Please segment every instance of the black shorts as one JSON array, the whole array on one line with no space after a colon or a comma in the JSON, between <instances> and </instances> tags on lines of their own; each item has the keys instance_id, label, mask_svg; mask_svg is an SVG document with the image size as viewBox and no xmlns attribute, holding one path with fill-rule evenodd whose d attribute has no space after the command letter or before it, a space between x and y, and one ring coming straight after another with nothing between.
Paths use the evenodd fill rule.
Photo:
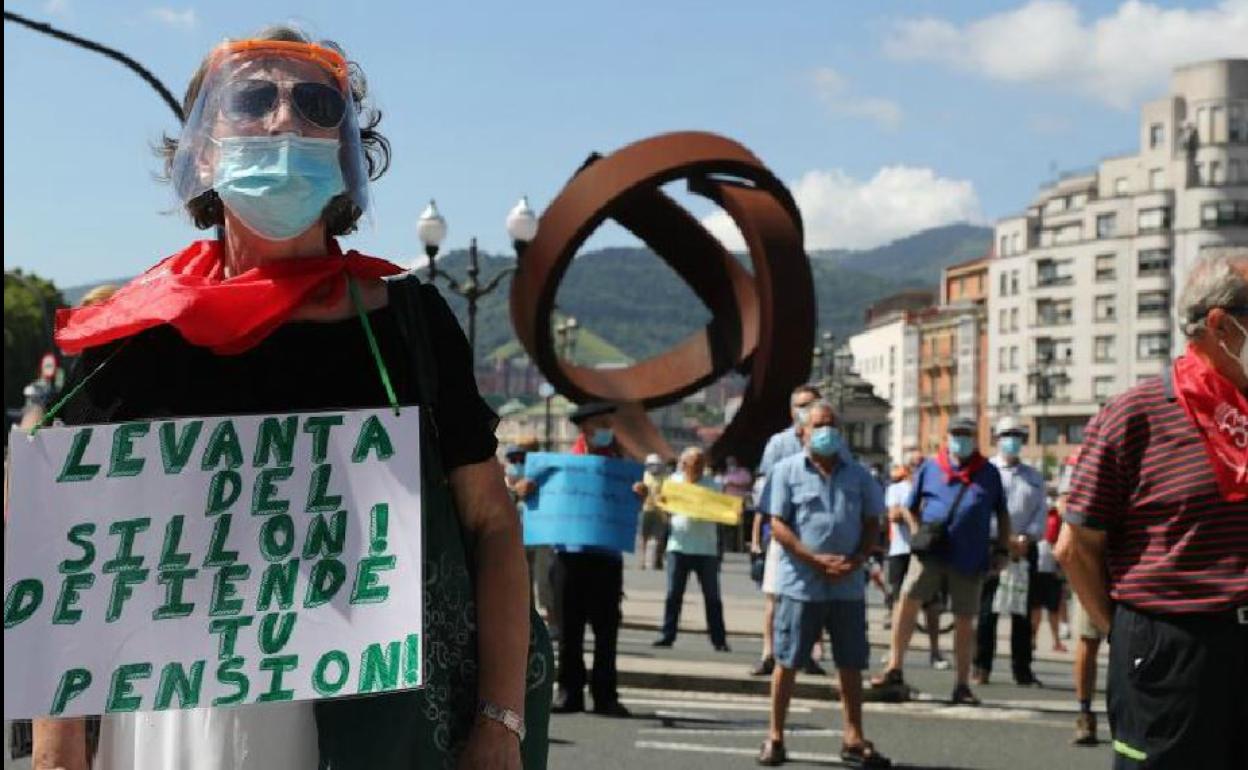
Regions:
<instances>
[{"instance_id":1,"label":"black shorts","mask_svg":"<svg viewBox=\"0 0 1248 770\"><path fill-rule=\"evenodd\" d=\"M1199 768L1203 770L1242 770L1248 751L1248 700L1243 689L1248 679L1248 625L1237 625L1231 615L1153 615L1119 604L1115 611L1109 639L1108 706L1116 769L1157 768Z\"/></svg>"},{"instance_id":2,"label":"black shorts","mask_svg":"<svg viewBox=\"0 0 1248 770\"><path fill-rule=\"evenodd\" d=\"M1032 577L1029 589L1029 607L1034 608L1043 608L1052 613L1056 613L1060 604L1062 592L1062 582L1058 575L1054 573L1035 572Z\"/></svg>"}]
</instances>

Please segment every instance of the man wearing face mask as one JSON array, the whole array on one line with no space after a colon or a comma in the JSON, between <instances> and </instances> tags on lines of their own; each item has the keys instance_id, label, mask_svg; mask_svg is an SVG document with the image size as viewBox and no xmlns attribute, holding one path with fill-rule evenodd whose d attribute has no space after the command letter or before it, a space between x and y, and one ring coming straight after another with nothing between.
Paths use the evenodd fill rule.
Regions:
<instances>
[{"instance_id":1,"label":"man wearing face mask","mask_svg":"<svg viewBox=\"0 0 1248 770\"><path fill-rule=\"evenodd\" d=\"M973 621L978 613L981 585L989 564L990 527L995 516L998 548L1004 550L1009 538L1010 524L999 471L977 449L978 426L973 418L957 418L951 422L945 447L932 459L925 462L915 476L913 490L905 510L912 535L911 545L916 557L910 561L895 611L888 669L872 681L872 687L904 687L903 660L914 630L918 611L942 590L947 589L955 622L955 687L950 700L955 704L976 705L980 703L968 686L974 639ZM916 540L922 527L939 529L941 535L928 551L921 553Z\"/></svg>"},{"instance_id":2,"label":"man wearing face mask","mask_svg":"<svg viewBox=\"0 0 1248 770\"><path fill-rule=\"evenodd\" d=\"M802 385L794 389L791 395L791 412L792 424L784 430L771 436L766 445L758 469L760 478L767 479L778 462L804 451L800 431L804 424L810 405L822 397L814 386ZM765 600L762 656L752 669L751 674L757 676L770 676L774 668L773 638L777 569L782 548L772 536L767 547L761 587ZM753 548L761 548L764 517L772 513L768 508L770 493L765 480L760 493L752 534ZM812 657L805 667L805 674L822 675L826 673Z\"/></svg>"},{"instance_id":3,"label":"man wearing face mask","mask_svg":"<svg viewBox=\"0 0 1248 770\"><path fill-rule=\"evenodd\" d=\"M772 679L770 731L757 762L770 766L785 762L784 726L797 670L806 664L813 643L823 631L828 632L839 679L844 725L840 758L847 765L861 767L888 767L892 765L864 736L862 722L862 671L868 667L864 564L876 542L885 505L879 485L862 465L844 459L835 412L828 403L820 401L810 405L802 435L806 451L781 461L772 469L769 485L774 540L783 548L778 572L774 638L776 666Z\"/></svg>"},{"instance_id":4,"label":"man wearing face mask","mask_svg":"<svg viewBox=\"0 0 1248 770\"><path fill-rule=\"evenodd\" d=\"M1185 352L1158 377L1145 380L1108 402L1087 426L1055 553L1090 620L1109 637L1108 712L1117 768L1194 767L1210 770L1241 768L1248 753L1248 704L1243 685L1248 679L1248 247L1233 247L1207 251L1192 265L1176 310L1188 342Z\"/></svg>"},{"instance_id":5,"label":"man wearing face mask","mask_svg":"<svg viewBox=\"0 0 1248 770\"><path fill-rule=\"evenodd\" d=\"M1038 557L1038 544L1044 534L1047 512L1045 481L1039 470L1021 461L1021 453L1027 432L1021 421L1012 416L1005 416L996 425L999 454L991 460L1001 474L1013 535L1011 546L1016 557L1028 560L1029 588L1029 601L1038 597L1033 585L1036 580ZM983 586L977 632L977 643L973 680L977 684L986 684L989 680L995 655L998 614L992 608L999 582L998 574L990 572ZM1011 615L1011 663L1015 682L1021 686L1041 686L1032 669L1032 649L1031 622L1028 612ZM995 570L1001 564L993 564Z\"/></svg>"},{"instance_id":6,"label":"man wearing face mask","mask_svg":"<svg viewBox=\"0 0 1248 770\"><path fill-rule=\"evenodd\" d=\"M600 547L580 546L559 546L552 570L552 582L558 591L561 616L558 685L552 713L575 713L585 710L584 691L587 678L584 662L584 633L587 622L592 628L595 642L592 674L588 678L595 714L627 718L630 712L619 700L617 688L616 649L621 618L621 601L623 589L623 560L620 551ZM581 431L571 450L572 454L620 458L624 456L615 436L613 426L614 404L592 401L576 408L569 418ZM536 487L532 479L523 479L518 484L522 497L527 497ZM643 499L648 491L640 480L632 490Z\"/></svg>"}]
</instances>

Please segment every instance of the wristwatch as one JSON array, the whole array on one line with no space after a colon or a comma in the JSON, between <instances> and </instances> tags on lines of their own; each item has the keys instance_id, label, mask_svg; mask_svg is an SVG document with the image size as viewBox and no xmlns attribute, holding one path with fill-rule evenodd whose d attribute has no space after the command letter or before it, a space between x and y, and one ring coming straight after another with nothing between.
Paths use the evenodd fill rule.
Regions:
<instances>
[{"instance_id":1,"label":"wristwatch","mask_svg":"<svg viewBox=\"0 0 1248 770\"><path fill-rule=\"evenodd\" d=\"M526 731L524 719L516 712L486 700L480 700L478 707L478 714L501 724L523 741L525 737Z\"/></svg>"}]
</instances>

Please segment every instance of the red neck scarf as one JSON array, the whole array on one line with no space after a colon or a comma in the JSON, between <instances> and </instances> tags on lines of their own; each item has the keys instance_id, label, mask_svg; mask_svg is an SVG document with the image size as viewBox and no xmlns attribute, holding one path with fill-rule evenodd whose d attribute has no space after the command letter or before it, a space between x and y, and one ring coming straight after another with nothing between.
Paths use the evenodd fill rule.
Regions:
<instances>
[{"instance_id":1,"label":"red neck scarf","mask_svg":"<svg viewBox=\"0 0 1248 770\"><path fill-rule=\"evenodd\" d=\"M616 441L606 447L591 447L586 439L584 434L579 434L576 439L571 449L571 454L578 455L593 455L614 458L621 458L622 454Z\"/></svg>"},{"instance_id":2,"label":"red neck scarf","mask_svg":"<svg viewBox=\"0 0 1248 770\"><path fill-rule=\"evenodd\" d=\"M162 324L172 324L188 342L222 355L238 354L258 344L302 306L312 301L332 304L342 298L348 274L357 279L374 279L402 272L401 268L387 261L350 251L344 254L332 239L326 256L281 260L258 266L230 278L224 276L223 248L218 240L202 240L167 258L129 283L104 303L57 312L56 342L66 354L76 355L85 349L121 339Z\"/></svg>"},{"instance_id":3,"label":"red neck scarf","mask_svg":"<svg viewBox=\"0 0 1248 770\"><path fill-rule=\"evenodd\" d=\"M977 472L987 463L987 459L977 451L958 467L954 468L949 456L947 447L942 447L936 456L936 461L946 477L946 482L957 480L966 485L971 485L973 475Z\"/></svg>"},{"instance_id":4,"label":"red neck scarf","mask_svg":"<svg viewBox=\"0 0 1248 770\"><path fill-rule=\"evenodd\" d=\"M1189 347L1187 354L1178 358L1173 365L1173 380L1177 397L1184 410L1200 432L1213 467L1221 495L1227 501L1234 502L1248 500L1248 398L1206 360L1193 352Z\"/></svg>"}]
</instances>

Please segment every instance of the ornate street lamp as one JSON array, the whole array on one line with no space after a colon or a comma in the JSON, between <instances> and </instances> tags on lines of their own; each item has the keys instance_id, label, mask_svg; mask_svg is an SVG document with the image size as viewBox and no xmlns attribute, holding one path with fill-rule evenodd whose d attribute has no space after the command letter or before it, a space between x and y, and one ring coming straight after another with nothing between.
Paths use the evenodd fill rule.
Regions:
<instances>
[{"instance_id":1,"label":"ornate street lamp","mask_svg":"<svg viewBox=\"0 0 1248 770\"><path fill-rule=\"evenodd\" d=\"M436 258L448 230L445 218L438 211L435 203L432 199L417 221L417 233L424 247L427 260L428 279L431 283L441 276L451 291L466 300L468 304L468 338L470 346L475 356L476 319L478 301L498 288L502 280L517 271L525 247L536 235L538 224L537 217L528 205L527 198L522 197L506 218L505 225L517 255L517 265L505 268L483 283L478 280L480 273L479 257L476 237L471 238L468 254L469 263L464 281L459 281L449 274L437 267Z\"/></svg>"}]
</instances>

